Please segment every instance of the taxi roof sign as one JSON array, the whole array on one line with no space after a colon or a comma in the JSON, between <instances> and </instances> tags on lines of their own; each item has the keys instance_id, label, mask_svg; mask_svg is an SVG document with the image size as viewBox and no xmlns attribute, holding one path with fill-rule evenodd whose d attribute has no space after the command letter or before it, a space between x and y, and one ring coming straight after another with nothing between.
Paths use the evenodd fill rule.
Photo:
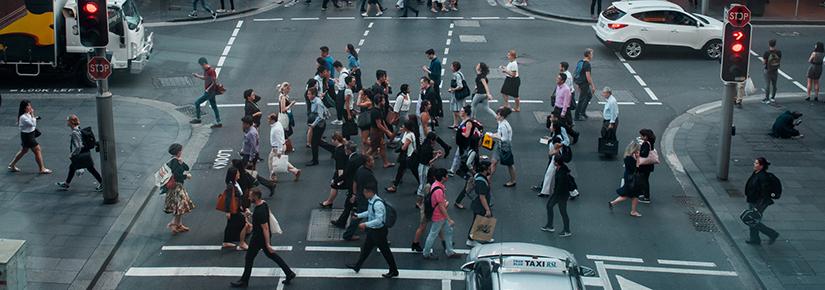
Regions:
<instances>
[{"instance_id":1,"label":"taxi roof sign","mask_svg":"<svg viewBox=\"0 0 825 290\"><path fill-rule=\"evenodd\" d=\"M505 257L502 262L502 270L506 271L519 272L550 273L567 273L567 262L563 260L553 258L518 256L514 257Z\"/></svg>"}]
</instances>

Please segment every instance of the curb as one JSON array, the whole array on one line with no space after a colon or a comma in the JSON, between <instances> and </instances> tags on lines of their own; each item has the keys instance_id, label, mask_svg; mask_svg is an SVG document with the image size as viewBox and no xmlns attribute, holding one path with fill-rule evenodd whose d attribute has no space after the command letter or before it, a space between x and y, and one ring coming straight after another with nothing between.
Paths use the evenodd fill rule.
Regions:
<instances>
[{"instance_id":1,"label":"curb","mask_svg":"<svg viewBox=\"0 0 825 290\"><path fill-rule=\"evenodd\" d=\"M149 22L144 22L144 27L149 28L186 25L193 24L201 24L232 20L244 18L260 14L271 10L278 7L283 7L284 4L271 3L271 4L255 8L251 8L237 12L231 13L223 13L218 16L216 20L214 20L210 17L184 18L178 18L170 20Z\"/></svg>"},{"instance_id":2,"label":"curb","mask_svg":"<svg viewBox=\"0 0 825 290\"><path fill-rule=\"evenodd\" d=\"M251 12L259 9L262 7L258 7L254 8L250 8L243 10L234 12L218 13L217 19L226 18ZM213 18L210 16L203 17L198 17L178 18L167 20L165 22L179 23L182 22L189 22L209 20ZM157 23L155 22L148 22L151 23Z\"/></svg>"},{"instance_id":3,"label":"curb","mask_svg":"<svg viewBox=\"0 0 825 290\"><path fill-rule=\"evenodd\" d=\"M530 8L529 6L514 6L517 8L531 13L550 18L568 21L574 22L585 23L597 23L597 20L589 18L575 17L567 16L556 14L542 10Z\"/></svg>"},{"instance_id":4,"label":"curb","mask_svg":"<svg viewBox=\"0 0 825 290\"><path fill-rule=\"evenodd\" d=\"M678 154L674 146L674 141L679 129L681 129L683 124L693 118L699 117L706 112L718 109L722 106L721 100L700 105L690 109L685 113L672 120L663 135L662 148L669 166L674 172L677 180L684 188L694 188L710 210L728 241L726 242L735 250L735 254L740 259L750 272L751 276L761 289L785 289L780 282L772 273L768 265L763 262L749 259L741 247L737 244L726 223L721 221L731 220L730 212L724 205L716 203L717 195L711 193L716 193L717 189L702 174L695 174L700 171L688 154ZM777 94L776 99L800 98L806 95L803 93ZM759 96L751 96L743 100L748 103L755 103L763 98Z\"/></svg>"}]
</instances>

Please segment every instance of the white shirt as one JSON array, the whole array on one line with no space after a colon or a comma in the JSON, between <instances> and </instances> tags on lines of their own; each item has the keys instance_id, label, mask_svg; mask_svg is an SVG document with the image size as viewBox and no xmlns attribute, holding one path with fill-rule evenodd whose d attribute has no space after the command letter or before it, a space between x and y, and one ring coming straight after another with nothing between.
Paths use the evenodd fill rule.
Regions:
<instances>
[{"instance_id":1,"label":"white shirt","mask_svg":"<svg viewBox=\"0 0 825 290\"><path fill-rule=\"evenodd\" d=\"M270 136L270 142L272 149L278 152L283 152L285 141L286 143L284 128L280 122L277 121L271 125Z\"/></svg>"},{"instance_id":2,"label":"white shirt","mask_svg":"<svg viewBox=\"0 0 825 290\"><path fill-rule=\"evenodd\" d=\"M518 71L518 65L516 60L509 62L506 67L506 70L514 74L515 76L513 77L517 77L519 76Z\"/></svg>"},{"instance_id":3,"label":"white shirt","mask_svg":"<svg viewBox=\"0 0 825 290\"><path fill-rule=\"evenodd\" d=\"M396 112L408 112L411 102L407 93L407 98L405 98L404 94L399 94L396 99L393 109Z\"/></svg>"},{"instance_id":4,"label":"white shirt","mask_svg":"<svg viewBox=\"0 0 825 290\"><path fill-rule=\"evenodd\" d=\"M498 126L496 136L500 138L502 141L506 141L508 142L512 140L513 131L511 126L507 120L502 120L502 121L498 123Z\"/></svg>"},{"instance_id":5,"label":"white shirt","mask_svg":"<svg viewBox=\"0 0 825 290\"><path fill-rule=\"evenodd\" d=\"M616 122L619 114L619 110L616 98L611 94L608 98L604 106L603 112L603 116L604 120L608 120L611 124Z\"/></svg>"},{"instance_id":6,"label":"white shirt","mask_svg":"<svg viewBox=\"0 0 825 290\"><path fill-rule=\"evenodd\" d=\"M19 128L22 133L29 133L33 132L36 128L37 119L32 116L32 115L28 113L21 114L18 120L19 124Z\"/></svg>"},{"instance_id":7,"label":"white shirt","mask_svg":"<svg viewBox=\"0 0 825 290\"><path fill-rule=\"evenodd\" d=\"M345 90L347 87L345 80L346 77L350 75L350 71L345 68L344 67L340 73L339 71L335 81L336 90L339 91Z\"/></svg>"},{"instance_id":8,"label":"white shirt","mask_svg":"<svg viewBox=\"0 0 825 290\"><path fill-rule=\"evenodd\" d=\"M565 69L564 73L566 76L565 84L570 90L571 94L575 93L575 86L573 82L573 77L572 73L566 70Z\"/></svg>"},{"instance_id":9,"label":"white shirt","mask_svg":"<svg viewBox=\"0 0 825 290\"><path fill-rule=\"evenodd\" d=\"M408 141L410 142L410 143L407 148L406 153L407 151L407 157L408 157L412 156L415 150L416 143L415 136L412 132L405 132L401 143L402 145Z\"/></svg>"},{"instance_id":10,"label":"white shirt","mask_svg":"<svg viewBox=\"0 0 825 290\"><path fill-rule=\"evenodd\" d=\"M346 97L349 96L350 96L350 100L349 107L350 110L354 110L356 106L357 102L357 96L353 95L353 92L351 88L347 87L346 88L344 91L344 99L346 102Z\"/></svg>"}]
</instances>

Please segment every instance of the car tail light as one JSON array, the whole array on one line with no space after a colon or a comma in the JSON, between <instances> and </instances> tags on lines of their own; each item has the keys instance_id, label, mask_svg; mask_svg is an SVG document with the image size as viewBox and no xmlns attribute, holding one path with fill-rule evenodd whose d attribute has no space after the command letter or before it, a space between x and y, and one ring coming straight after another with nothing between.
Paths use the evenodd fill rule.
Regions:
<instances>
[{"instance_id":1,"label":"car tail light","mask_svg":"<svg viewBox=\"0 0 825 290\"><path fill-rule=\"evenodd\" d=\"M613 29L620 29L628 26L627 24L613 23L609 24L608 23L608 28Z\"/></svg>"}]
</instances>

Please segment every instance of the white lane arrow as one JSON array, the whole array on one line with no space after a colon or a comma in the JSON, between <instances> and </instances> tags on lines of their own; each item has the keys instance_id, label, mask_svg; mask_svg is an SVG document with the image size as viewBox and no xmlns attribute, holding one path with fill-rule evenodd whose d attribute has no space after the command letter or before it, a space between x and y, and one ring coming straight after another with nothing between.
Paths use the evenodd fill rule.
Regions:
<instances>
[{"instance_id":1,"label":"white lane arrow","mask_svg":"<svg viewBox=\"0 0 825 290\"><path fill-rule=\"evenodd\" d=\"M619 275L615 275L621 290L652 290L652 289L642 285L638 283L625 278Z\"/></svg>"}]
</instances>

